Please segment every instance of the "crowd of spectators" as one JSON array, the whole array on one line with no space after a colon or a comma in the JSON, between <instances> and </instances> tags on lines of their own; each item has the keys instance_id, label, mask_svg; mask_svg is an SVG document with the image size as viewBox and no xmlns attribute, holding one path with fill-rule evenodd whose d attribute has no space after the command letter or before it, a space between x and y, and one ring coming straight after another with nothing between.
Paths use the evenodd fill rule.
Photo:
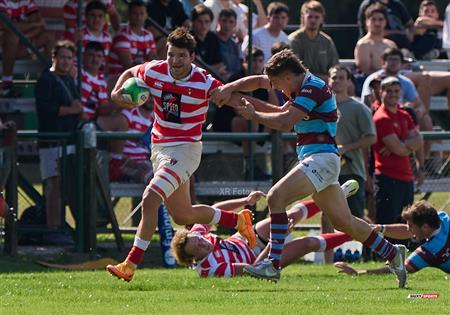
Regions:
<instances>
[{"instance_id":1,"label":"crowd of spectators","mask_svg":"<svg viewBox=\"0 0 450 315\"><path fill-rule=\"evenodd\" d=\"M64 33L62 38L56 38L46 30L45 22L33 0L0 1L0 11L6 14L33 44L52 60L52 68L42 74L35 88L36 104L40 131L74 131L80 122L94 122L98 130L146 132L152 126L152 100L138 109L122 110L112 103L108 96L118 77L125 69L155 59L166 59L166 34L179 26L189 28L197 42L196 52L197 62L226 83L249 74L262 74L264 65L274 53L283 49L292 49L310 71L327 82L335 94L340 117L336 139L343 161L341 181L355 178L375 202L375 208L365 217L364 210L368 205L364 189L349 200L353 214L382 224L398 222L403 207L411 203L415 180L422 182L425 159L430 158L430 144L422 142L417 130L431 131L433 126L429 113L431 96L445 94L450 105L450 73L446 71L411 71L410 58L427 60L446 57L450 49L450 4L441 19L435 0L425 0L421 2L416 22L411 17L410 13L401 0L363 0L358 11L359 39L354 50L355 65L350 69L339 65L339 55L332 37L323 31L326 15L325 7L318 1L306 1L301 5L299 29L289 35L284 32L289 21L289 7L282 2L272 2L265 8L260 0L254 0L253 25L253 47L249 55L248 7L239 0L136 0L128 1L127 15L121 18L112 0L85 0L81 29L77 27L76 13L78 1L70 0L63 7ZM111 180L130 179L145 183L153 175L147 158L150 152L136 142L117 140L109 144ZM62 147L40 142L41 172L47 203L47 222L50 227L57 228L61 222L57 209L60 205L57 162ZM30 54L11 30L0 23L2 35L2 97L17 97L21 95L13 86L14 60ZM250 125L227 106L216 110L211 130L224 132L260 131L262 126ZM285 101L281 92L271 89L255 91L253 97L282 106ZM74 44L81 40L83 52L81 96L76 88L76 49ZM250 143L243 143L243 154L247 159ZM365 167L367 161L372 161L370 169ZM253 56L250 68L247 56ZM328 227L324 218L324 231Z\"/></svg>"}]
</instances>

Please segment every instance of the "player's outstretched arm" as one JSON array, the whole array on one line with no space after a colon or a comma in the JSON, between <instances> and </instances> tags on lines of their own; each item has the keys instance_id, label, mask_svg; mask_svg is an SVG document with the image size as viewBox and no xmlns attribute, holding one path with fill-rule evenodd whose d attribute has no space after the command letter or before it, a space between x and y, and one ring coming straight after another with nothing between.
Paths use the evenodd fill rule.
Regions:
<instances>
[{"instance_id":1,"label":"player's outstretched arm","mask_svg":"<svg viewBox=\"0 0 450 315\"><path fill-rule=\"evenodd\" d=\"M413 237L412 233L408 230L408 225L406 224L385 224L387 225L375 224L377 225L373 225L374 230L381 233L386 237L398 239L409 239Z\"/></svg>"},{"instance_id":2,"label":"player's outstretched arm","mask_svg":"<svg viewBox=\"0 0 450 315\"><path fill-rule=\"evenodd\" d=\"M213 206L215 208L219 208L225 210L232 210L230 211L236 210L247 205L253 206L251 205L253 205L259 200L264 197L267 197L265 193L261 191L252 191L248 196L240 198L222 201L222 202L215 203Z\"/></svg>"},{"instance_id":3,"label":"player's outstretched arm","mask_svg":"<svg viewBox=\"0 0 450 315\"><path fill-rule=\"evenodd\" d=\"M252 103L250 103L247 99L243 98L242 101L242 105L236 109L237 113L245 118L249 120L253 120L268 127L272 129L283 131L291 131L295 123L306 117L306 114L302 111L297 109L292 106L282 106L283 111L277 112L261 112L256 110Z\"/></svg>"},{"instance_id":4,"label":"player's outstretched arm","mask_svg":"<svg viewBox=\"0 0 450 315\"><path fill-rule=\"evenodd\" d=\"M339 269L338 273L344 273L348 275L356 275L377 274L383 274L390 273L390 271L388 267L384 267L373 269L357 269L344 262L335 262L334 266Z\"/></svg>"},{"instance_id":5,"label":"player's outstretched arm","mask_svg":"<svg viewBox=\"0 0 450 315\"><path fill-rule=\"evenodd\" d=\"M138 65L128 69L121 74L113 89L111 93L111 101L120 106L125 108L129 108L134 106L134 104L126 99L122 96L123 85L127 79L137 75L137 72L140 66L141 65Z\"/></svg>"},{"instance_id":6,"label":"player's outstretched arm","mask_svg":"<svg viewBox=\"0 0 450 315\"><path fill-rule=\"evenodd\" d=\"M229 103L231 99L233 92L250 92L260 88L266 89L270 89L271 85L270 81L267 76L263 75L256 75L252 76L249 76L226 84L215 89L211 94L211 101L220 107Z\"/></svg>"}]
</instances>

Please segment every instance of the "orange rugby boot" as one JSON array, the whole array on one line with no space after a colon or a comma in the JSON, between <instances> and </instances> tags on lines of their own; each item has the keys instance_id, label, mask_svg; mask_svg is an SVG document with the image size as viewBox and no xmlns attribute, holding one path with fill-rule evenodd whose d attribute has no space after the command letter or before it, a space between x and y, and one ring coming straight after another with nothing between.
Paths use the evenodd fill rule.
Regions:
<instances>
[{"instance_id":1,"label":"orange rugby boot","mask_svg":"<svg viewBox=\"0 0 450 315\"><path fill-rule=\"evenodd\" d=\"M107 265L106 270L112 275L116 277L125 281L130 282L132 279L134 275L136 269L135 265L127 260L124 261L116 265Z\"/></svg>"},{"instance_id":2,"label":"orange rugby boot","mask_svg":"<svg viewBox=\"0 0 450 315\"><path fill-rule=\"evenodd\" d=\"M241 235L247 240L250 247L253 248L256 246L256 235L254 231L252 219L253 216L251 210L247 209L244 209L238 213L238 221L237 226L236 228Z\"/></svg>"}]
</instances>

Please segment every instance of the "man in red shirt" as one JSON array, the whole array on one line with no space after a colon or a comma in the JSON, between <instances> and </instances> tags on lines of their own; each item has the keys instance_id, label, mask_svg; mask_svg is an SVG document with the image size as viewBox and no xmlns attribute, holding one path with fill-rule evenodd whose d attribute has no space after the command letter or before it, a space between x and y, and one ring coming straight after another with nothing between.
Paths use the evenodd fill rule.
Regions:
<instances>
[{"instance_id":1,"label":"man in red shirt","mask_svg":"<svg viewBox=\"0 0 450 315\"><path fill-rule=\"evenodd\" d=\"M398 222L400 218L401 212L404 207L412 204L414 199L414 177L411 163L409 157L410 154L421 148L422 144L422 139L419 133L415 127L410 115L398 106L401 95L401 90L400 81L395 77L391 76L384 79L381 83L381 97L382 105L373 115L377 133L377 142L373 146L375 165L375 181L376 223L385 224Z\"/></svg>"}]
</instances>

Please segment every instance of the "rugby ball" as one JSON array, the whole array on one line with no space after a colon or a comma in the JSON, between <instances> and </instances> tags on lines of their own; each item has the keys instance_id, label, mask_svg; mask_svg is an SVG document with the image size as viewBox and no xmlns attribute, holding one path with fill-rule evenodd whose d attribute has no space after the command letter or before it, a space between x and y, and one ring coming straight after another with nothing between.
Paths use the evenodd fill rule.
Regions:
<instances>
[{"instance_id":1,"label":"rugby ball","mask_svg":"<svg viewBox=\"0 0 450 315\"><path fill-rule=\"evenodd\" d=\"M123 85L122 95L127 101L131 102L137 106L144 104L149 98L149 89L146 83L141 79L133 77L126 80Z\"/></svg>"}]
</instances>

